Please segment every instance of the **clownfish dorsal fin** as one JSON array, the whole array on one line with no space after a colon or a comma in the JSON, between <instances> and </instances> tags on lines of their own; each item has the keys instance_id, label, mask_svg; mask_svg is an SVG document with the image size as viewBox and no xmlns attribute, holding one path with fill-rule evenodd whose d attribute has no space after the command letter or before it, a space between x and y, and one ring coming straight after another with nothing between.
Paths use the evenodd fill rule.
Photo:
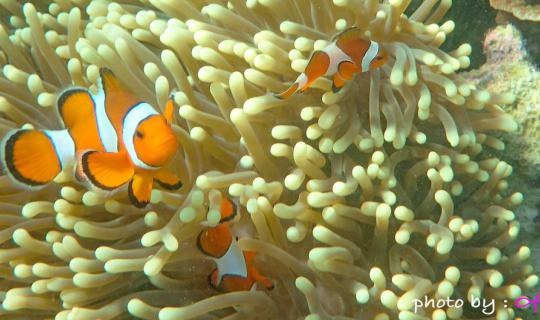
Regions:
<instances>
[{"instance_id":1,"label":"clownfish dorsal fin","mask_svg":"<svg viewBox=\"0 0 540 320\"><path fill-rule=\"evenodd\" d=\"M163 114L166 120L169 125L172 123L174 112L174 101L172 95L167 101Z\"/></svg>"},{"instance_id":2,"label":"clownfish dorsal fin","mask_svg":"<svg viewBox=\"0 0 540 320\"><path fill-rule=\"evenodd\" d=\"M227 197L223 197L221 201L220 210L221 217L220 219L220 223L226 222L231 220L235 218L237 211L237 209L235 203Z\"/></svg>"},{"instance_id":3,"label":"clownfish dorsal fin","mask_svg":"<svg viewBox=\"0 0 540 320\"><path fill-rule=\"evenodd\" d=\"M100 77L99 88L103 90L110 91L124 89L122 84L119 81L114 73L110 69L106 68L101 68L100 71Z\"/></svg>"},{"instance_id":4,"label":"clownfish dorsal fin","mask_svg":"<svg viewBox=\"0 0 540 320\"><path fill-rule=\"evenodd\" d=\"M95 151L93 150L82 153L79 158L79 164L78 173L93 186L99 189L110 191L120 187L130 181L134 175L134 168L129 159L129 156L124 152L111 152Z\"/></svg>"},{"instance_id":5,"label":"clownfish dorsal fin","mask_svg":"<svg viewBox=\"0 0 540 320\"><path fill-rule=\"evenodd\" d=\"M98 99L85 88L77 87L70 87L59 93L57 100L57 108L58 114L62 121L64 127L69 130L69 135L73 140L77 150L100 150L108 145L116 146L116 136L105 129L108 127L102 125L101 132L98 125L99 122L107 124L109 120L103 121L106 116L103 111L103 106ZM75 152L71 155L75 158Z\"/></svg>"},{"instance_id":6,"label":"clownfish dorsal fin","mask_svg":"<svg viewBox=\"0 0 540 320\"><path fill-rule=\"evenodd\" d=\"M342 42L345 43L350 41L354 39L362 38L362 31L357 27L353 26L353 27L348 28L337 34L332 38L332 41Z\"/></svg>"},{"instance_id":7,"label":"clownfish dorsal fin","mask_svg":"<svg viewBox=\"0 0 540 320\"><path fill-rule=\"evenodd\" d=\"M117 129L118 129L126 114L132 107L141 102L141 99L136 96L122 84L111 70L107 68L101 68L100 71L99 89L98 96L103 98L106 112L110 120Z\"/></svg>"},{"instance_id":8,"label":"clownfish dorsal fin","mask_svg":"<svg viewBox=\"0 0 540 320\"><path fill-rule=\"evenodd\" d=\"M335 40L335 45L345 53L349 58L349 59L360 67L364 58L366 55L370 47L372 42L364 38L361 30L355 27L347 29L338 35ZM368 71L363 69L357 71Z\"/></svg>"},{"instance_id":9,"label":"clownfish dorsal fin","mask_svg":"<svg viewBox=\"0 0 540 320\"><path fill-rule=\"evenodd\" d=\"M83 88L72 87L63 91L58 95L57 102L57 108L58 114L64 124L65 128L70 129L74 127L78 123L83 122L87 122L89 118L94 118L94 101L89 91Z\"/></svg>"}]
</instances>

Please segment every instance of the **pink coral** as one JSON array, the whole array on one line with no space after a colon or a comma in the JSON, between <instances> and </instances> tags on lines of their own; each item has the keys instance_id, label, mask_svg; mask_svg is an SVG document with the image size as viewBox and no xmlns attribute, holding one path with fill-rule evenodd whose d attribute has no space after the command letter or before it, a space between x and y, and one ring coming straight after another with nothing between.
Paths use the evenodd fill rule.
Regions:
<instances>
[{"instance_id":1,"label":"pink coral","mask_svg":"<svg viewBox=\"0 0 540 320\"><path fill-rule=\"evenodd\" d=\"M508 25L496 28L487 33L484 42L483 48L486 55L487 61L488 64L492 64L504 62L516 62L527 58L527 52L524 47L523 39L520 32L516 28L511 25Z\"/></svg>"},{"instance_id":2,"label":"pink coral","mask_svg":"<svg viewBox=\"0 0 540 320\"><path fill-rule=\"evenodd\" d=\"M486 88L491 92L509 92L517 98L513 104L504 106L505 110L514 116L519 124L520 130L507 138L513 142L507 145L506 155L522 165L521 171L529 175L537 176L540 163L540 121L540 93L537 89L540 85L540 72L531 61L525 45L525 41L520 31L514 25L509 24L504 26L499 26L487 33L484 43L484 49L487 59L486 63L478 69L462 74L477 85Z\"/></svg>"}]
</instances>

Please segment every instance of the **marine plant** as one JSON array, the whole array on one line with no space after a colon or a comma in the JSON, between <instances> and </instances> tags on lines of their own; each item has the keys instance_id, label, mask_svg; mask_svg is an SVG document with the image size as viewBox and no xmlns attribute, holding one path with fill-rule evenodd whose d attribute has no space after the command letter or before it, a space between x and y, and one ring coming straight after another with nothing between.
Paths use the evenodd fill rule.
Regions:
<instances>
[{"instance_id":1,"label":"marine plant","mask_svg":"<svg viewBox=\"0 0 540 320\"><path fill-rule=\"evenodd\" d=\"M7 319L180 319L201 318L248 319L479 319L512 319L515 311L504 304L539 281L528 261L530 248L514 244L520 227L512 210L522 202L522 194L512 192L506 180L513 170L509 164L488 154L489 149L503 150L505 144L492 133L516 130L516 122L498 106L513 101L510 95L480 89L456 73L469 65L470 45L464 44L449 53L438 49L454 29L453 21L443 21L451 0L426 0L408 16L404 15L409 0L306 0L188 1L150 0L109 2L105 0L39 1L23 4L14 0L0 3L11 15L1 17L0 40L0 93L0 134L14 127L58 128L54 98L65 86L78 85L95 90L99 67L107 67L143 99L162 109L171 92L179 109L172 127L183 149L173 165L185 184L177 193L154 189L148 209L131 207L124 191L106 196L79 186L67 170L50 187L29 191L18 189L4 175L0 179L0 244L2 316ZM389 53L389 63L379 70L359 75L337 94L332 93L330 80L321 78L305 94L279 101L267 92L279 92L302 71L312 50L324 47L335 33L353 25L365 30L366 37L380 43ZM198 251L194 240L205 224L214 226L219 220L219 202L225 195L237 202L241 217L234 227L241 249L257 251L256 263L263 274L274 281L275 289L218 294L205 281L213 262ZM414 311L414 301L425 298L467 300L462 307L424 308ZM468 306L471 300L479 297L497 301L493 315Z\"/></svg>"}]
</instances>

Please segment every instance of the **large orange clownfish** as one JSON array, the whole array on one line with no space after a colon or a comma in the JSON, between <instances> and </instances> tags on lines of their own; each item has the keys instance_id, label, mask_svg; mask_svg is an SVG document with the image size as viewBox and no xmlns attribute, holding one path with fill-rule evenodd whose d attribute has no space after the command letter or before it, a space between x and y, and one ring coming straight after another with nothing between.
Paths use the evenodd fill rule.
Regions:
<instances>
[{"instance_id":1,"label":"large orange clownfish","mask_svg":"<svg viewBox=\"0 0 540 320\"><path fill-rule=\"evenodd\" d=\"M128 184L128 192L131 202L139 208L148 205L154 180L167 189L176 189L182 186L177 176L162 167L177 153L178 144L171 127L171 122L173 115L173 102L169 99L163 115L159 113L149 104L142 101L122 86L110 69L101 69L97 95L93 94L85 88L71 87L59 94L57 101L58 112L65 130L39 130L17 129L11 131L1 140L2 163L8 174L16 183L29 188L41 187L48 184L65 168L75 165L77 178L100 190L111 191Z\"/></svg>"},{"instance_id":2,"label":"large orange clownfish","mask_svg":"<svg viewBox=\"0 0 540 320\"><path fill-rule=\"evenodd\" d=\"M249 251L241 251L236 240L231 233L228 222L234 218L236 214L236 208L233 202L229 199L223 198L221 204L221 219L217 226L208 228L202 231L197 238L197 245L202 252L213 259L216 263L216 267L209 276L209 281L210 285L219 291L223 292L242 291L248 291L254 289L257 283L268 289L273 289L273 283L267 278L260 274L252 261L256 253Z\"/></svg>"},{"instance_id":3,"label":"large orange clownfish","mask_svg":"<svg viewBox=\"0 0 540 320\"><path fill-rule=\"evenodd\" d=\"M311 86L316 79L322 76L332 76L333 81L332 88L333 92L337 92L344 86L346 81L350 80L357 73L364 72L378 68L384 65L387 61L387 52L376 42L363 39L361 30L356 27L351 27L338 34L333 38L331 43L322 50L314 51L311 56L304 72L300 74L296 80L287 90L275 95L277 98L284 99L297 92L302 92Z\"/></svg>"}]
</instances>

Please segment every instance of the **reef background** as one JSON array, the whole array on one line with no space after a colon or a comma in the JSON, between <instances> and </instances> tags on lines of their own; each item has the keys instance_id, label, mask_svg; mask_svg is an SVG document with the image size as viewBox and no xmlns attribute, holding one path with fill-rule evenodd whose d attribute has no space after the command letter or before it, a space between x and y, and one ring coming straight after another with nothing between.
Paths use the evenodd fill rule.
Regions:
<instances>
[{"instance_id":1,"label":"reef background","mask_svg":"<svg viewBox=\"0 0 540 320\"><path fill-rule=\"evenodd\" d=\"M522 20L512 15L511 13L495 9L490 4L490 0L467 1L461 0L455 0L452 7L447 14L446 18L452 20L456 23L456 28L454 34L441 46L445 50L449 50L459 44L465 42L470 43L472 48L471 61L470 69L476 69L486 62L486 59L483 48L484 39L487 32L498 25L503 25L509 23L513 25L523 34L523 38L531 61L538 66L540 61L540 45L538 39L540 35L540 26L538 21ZM413 0L408 13L414 8L422 2L422 0ZM534 4L535 0L523 2Z\"/></svg>"},{"instance_id":2,"label":"reef background","mask_svg":"<svg viewBox=\"0 0 540 320\"><path fill-rule=\"evenodd\" d=\"M469 78L493 90L505 90L513 92L517 98L513 105L507 106L507 110L514 115L520 124L517 132L501 136L508 142L508 152L496 155L507 159L516 169L513 176L509 181L515 188L524 194L525 200L523 204L516 212L522 227L520 235L520 239L532 248L531 263L536 266L540 266L540 239L538 235L540 231L539 217L540 201L540 191L538 183L540 176L540 145L538 134L538 127L540 108L540 74L534 57L531 52L524 34L521 30L535 30L530 24L540 27L539 22L529 22L509 23L505 22L487 34L484 44L484 51L488 57L487 62L478 69L470 71ZM525 293L530 296L535 296L540 290L538 285ZM530 311L522 315L524 319L533 318L537 316ZM525 29L520 28L525 24Z\"/></svg>"},{"instance_id":3,"label":"reef background","mask_svg":"<svg viewBox=\"0 0 540 320\"><path fill-rule=\"evenodd\" d=\"M456 34L444 44L449 45L454 42L469 42L473 48L470 67L465 73L467 78L493 91L510 92L516 95L516 101L512 104L504 107L520 122L518 132L500 135L507 144L507 151L492 153L510 163L516 169L508 182L515 190L524 194L524 202L515 212L522 226L519 237L520 241L531 247L531 264L537 268L540 264L540 184L540 141L538 133L540 118L540 74L538 67L540 60L540 46L537 39L540 35L540 21L522 20L508 12L497 10L490 6L489 0L475 1L461 1L457 0L447 16L456 21ZM518 311L516 315L530 320L539 316L529 309L525 311ZM522 293L530 297L540 293L540 286L538 285ZM525 1L524 3L539 7L536 1Z\"/></svg>"},{"instance_id":4,"label":"reef background","mask_svg":"<svg viewBox=\"0 0 540 320\"><path fill-rule=\"evenodd\" d=\"M510 92L516 95L516 101L511 105L505 106L506 110L519 119L520 127L516 133L509 133L501 136L507 143L507 151L492 153L513 165L516 170L508 181L514 189L524 194L525 200L516 213L522 227L519 239L530 246L532 251L531 262L534 266L540 266L540 137L538 133L540 118L540 72L538 68L540 60L540 22L520 19L510 13L493 8L490 4L490 0L470 1L455 0L446 17L456 22L456 29L453 35L443 44L442 49L450 49L461 43L466 42L472 44L471 66L465 71L466 77L491 90L502 92ZM540 293L540 285L527 291L528 295ZM409 12L423 1L413 0ZM535 316L531 313L517 313L526 319ZM539 6L535 0L523 3Z\"/></svg>"}]
</instances>

